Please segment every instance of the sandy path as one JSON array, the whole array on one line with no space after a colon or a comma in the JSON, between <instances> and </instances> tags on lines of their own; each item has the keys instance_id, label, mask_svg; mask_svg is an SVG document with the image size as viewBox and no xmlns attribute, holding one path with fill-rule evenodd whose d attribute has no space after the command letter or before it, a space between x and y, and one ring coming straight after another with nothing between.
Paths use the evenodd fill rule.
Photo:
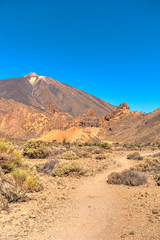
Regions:
<instances>
[{"instance_id":1,"label":"sandy path","mask_svg":"<svg viewBox=\"0 0 160 240\"><path fill-rule=\"evenodd\" d=\"M154 182L150 182L151 186L147 186L130 187L122 185L110 185L106 183L108 174L114 171L121 171L128 168L138 162L126 159L126 155L130 152L114 152L108 162L108 170L102 173L98 173L96 176L84 177L80 179L70 178L65 179L55 187L56 180L51 177L47 177L46 182L45 191L35 194L35 200L23 203L17 203L16 208L13 204L13 209L9 215L0 216L0 220L2 228L0 232L0 239L5 240L11 239L42 240L119 240L125 238L125 240L155 240L159 239L160 233L159 227L160 217L160 206L158 201L160 197L158 189ZM159 151L146 152L141 152L141 156L153 155ZM151 214L154 209L158 209L159 215Z\"/></svg>"},{"instance_id":2,"label":"sandy path","mask_svg":"<svg viewBox=\"0 0 160 240\"><path fill-rule=\"evenodd\" d=\"M117 231L117 226L122 223L120 222L121 207L120 200L115 193L115 189L110 185L106 184L107 175L114 170L119 171L125 169L131 165L131 161L126 160L126 157L119 157L115 160L119 163L115 170L113 168L106 172L85 180L81 186L77 190L74 197L74 200L77 206L73 211L71 210L70 215L66 221L61 225L61 229L57 227L58 230L56 236L55 232L50 233L47 239L64 240L114 240L119 239L119 231Z\"/></svg>"},{"instance_id":3,"label":"sandy path","mask_svg":"<svg viewBox=\"0 0 160 240\"><path fill-rule=\"evenodd\" d=\"M116 161L117 165L116 167L113 167L104 173L96 175L96 176L86 180L83 183L77 190L74 197L77 204L77 208L73 210L67 220L64 224L61 229L61 234L59 231L58 237L50 238L48 239L63 240L116 240L121 239L122 229L126 227L127 223L126 223L123 215L121 214L124 207L124 197L118 191L118 186L115 186L106 184L106 180L108 175L113 171L121 171L128 168L136 162L126 159L126 155L123 156L114 156L114 161ZM154 151L146 153L141 154L142 156L153 155L159 151Z\"/></svg>"}]
</instances>

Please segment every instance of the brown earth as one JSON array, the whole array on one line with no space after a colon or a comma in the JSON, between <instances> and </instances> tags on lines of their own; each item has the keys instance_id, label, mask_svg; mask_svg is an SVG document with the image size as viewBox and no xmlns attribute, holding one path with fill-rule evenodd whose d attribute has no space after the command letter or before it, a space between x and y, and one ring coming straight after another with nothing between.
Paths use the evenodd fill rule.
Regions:
<instances>
[{"instance_id":1,"label":"brown earth","mask_svg":"<svg viewBox=\"0 0 160 240\"><path fill-rule=\"evenodd\" d=\"M15 239L42 240L52 239L57 240L77 240L117 240L121 239L152 240L158 240L160 235L159 223L160 219L159 189L149 176L147 185L135 187L131 187L120 185L110 185L106 183L107 175L113 171L120 171L138 162L125 159L128 152L115 152L105 151L106 159L102 160L97 160L93 157L92 159L79 159L78 162L88 169L88 177L77 178L71 177L54 178L41 173L40 175L44 188L43 192L30 194L31 200L27 202L14 204L10 205L9 213L5 212L1 212L0 217L0 224L1 228L0 235L2 240ZM44 162L44 160L26 160L35 165L39 161ZM146 151L140 155L150 155L154 152Z\"/></svg>"}]
</instances>

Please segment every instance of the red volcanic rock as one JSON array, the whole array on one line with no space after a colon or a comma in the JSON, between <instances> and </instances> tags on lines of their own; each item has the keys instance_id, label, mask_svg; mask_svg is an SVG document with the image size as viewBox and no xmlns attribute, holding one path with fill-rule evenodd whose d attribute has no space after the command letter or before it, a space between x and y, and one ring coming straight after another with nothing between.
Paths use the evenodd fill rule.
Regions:
<instances>
[{"instance_id":1,"label":"red volcanic rock","mask_svg":"<svg viewBox=\"0 0 160 240\"><path fill-rule=\"evenodd\" d=\"M104 118L106 121L116 121L121 118L122 118L128 114L132 113L131 111L130 113L130 108L128 106L126 102L122 103L117 107L117 109L107 114Z\"/></svg>"},{"instance_id":2,"label":"red volcanic rock","mask_svg":"<svg viewBox=\"0 0 160 240\"><path fill-rule=\"evenodd\" d=\"M98 127L102 126L102 120L103 122L102 118L96 118L94 111L91 109L90 109L84 114L83 114L80 116L74 119L73 120L72 125L70 126L81 127Z\"/></svg>"}]
</instances>

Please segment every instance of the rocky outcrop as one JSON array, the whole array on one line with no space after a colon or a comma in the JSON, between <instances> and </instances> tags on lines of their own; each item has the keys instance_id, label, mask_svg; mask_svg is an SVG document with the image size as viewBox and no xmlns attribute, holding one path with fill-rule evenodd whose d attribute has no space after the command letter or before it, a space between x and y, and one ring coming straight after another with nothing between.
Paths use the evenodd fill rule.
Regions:
<instances>
[{"instance_id":1,"label":"rocky outcrop","mask_svg":"<svg viewBox=\"0 0 160 240\"><path fill-rule=\"evenodd\" d=\"M83 114L80 116L74 119L73 120L72 124L70 125L77 127L83 127L81 128L88 127L100 127L102 123L101 122L102 121L103 122L102 118L101 121L100 120L100 118L96 118L94 111L91 109L90 109L84 114Z\"/></svg>"},{"instance_id":2,"label":"rocky outcrop","mask_svg":"<svg viewBox=\"0 0 160 240\"><path fill-rule=\"evenodd\" d=\"M118 108L104 116L106 117L97 118L94 110L90 109L79 117L73 118L70 114L58 111L56 105L52 102L48 103L44 111L39 110L30 106L30 107L12 100L0 99L0 137L2 137L26 140L32 138L37 138L42 136L44 141L51 140L49 139L60 141L66 140L71 142L83 140L84 141L99 139L103 139L107 141L136 142L160 142L160 108L151 113L147 114L141 112L131 111L130 110L126 103L120 104Z\"/></svg>"},{"instance_id":3,"label":"rocky outcrop","mask_svg":"<svg viewBox=\"0 0 160 240\"><path fill-rule=\"evenodd\" d=\"M69 127L73 120L73 118L67 113L59 112L55 112L54 114L55 106L53 105L49 105L51 106L50 111L44 112L36 111L35 113L35 109L26 106L22 104L19 104L14 107L16 108L10 108L9 112L3 113L5 112L0 112L0 136L4 136L12 138L24 139L23 140L40 136L43 132L47 132L53 129L61 129L61 130L65 129Z\"/></svg>"},{"instance_id":4,"label":"rocky outcrop","mask_svg":"<svg viewBox=\"0 0 160 240\"><path fill-rule=\"evenodd\" d=\"M128 106L126 102L122 103L117 107L117 109L107 114L104 118L105 120L109 122L112 121L116 121L122 118L128 114L132 114L132 112L131 112L129 107Z\"/></svg>"}]
</instances>

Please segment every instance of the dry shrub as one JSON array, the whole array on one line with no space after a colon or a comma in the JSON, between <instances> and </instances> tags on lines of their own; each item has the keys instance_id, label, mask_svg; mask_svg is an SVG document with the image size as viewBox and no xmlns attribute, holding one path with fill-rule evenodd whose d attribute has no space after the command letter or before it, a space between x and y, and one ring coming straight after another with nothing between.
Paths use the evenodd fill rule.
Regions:
<instances>
[{"instance_id":1,"label":"dry shrub","mask_svg":"<svg viewBox=\"0 0 160 240\"><path fill-rule=\"evenodd\" d=\"M146 158L144 162L139 164L135 166L134 165L134 170L136 170L144 172L156 172L156 173L160 171L160 159L154 158Z\"/></svg>"},{"instance_id":2,"label":"dry shrub","mask_svg":"<svg viewBox=\"0 0 160 240\"><path fill-rule=\"evenodd\" d=\"M40 140L30 140L24 145L23 150L23 154L24 156L28 156L30 158L38 158L42 159L47 157L50 154L51 150L47 147L46 146L44 142Z\"/></svg>"},{"instance_id":3,"label":"dry shrub","mask_svg":"<svg viewBox=\"0 0 160 240\"><path fill-rule=\"evenodd\" d=\"M159 187L160 185L160 175L156 175L154 179L156 182Z\"/></svg>"},{"instance_id":4,"label":"dry shrub","mask_svg":"<svg viewBox=\"0 0 160 240\"><path fill-rule=\"evenodd\" d=\"M147 157L158 158L160 157L160 153L157 153L155 154Z\"/></svg>"},{"instance_id":5,"label":"dry shrub","mask_svg":"<svg viewBox=\"0 0 160 240\"><path fill-rule=\"evenodd\" d=\"M106 159L106 156L103 154L99 154L94 157L98 160L105 159Z\"/></svg>"},{"instance_id":6,"label":"dry shrub","mask_svg":"<svg viewBox=\"0 0 160 240\"><path fill-rule=\"evenodd\" d=\"M77 176L84 175L85 173L85 171L78 163L74 162L64 162L56 164L53 170L52 174L53 176L57 176L59 177L71 175L73 176Z\"/></svg>"},{"instance_id":7,"label":"dry shrub","mask_svg":"<svg viewBox=\"0 0 160 240\"><path fill-rule=\"evenodd\" d=\"M3 209L7 209L8 207L8 203L13 202L21 201L25 201L26 199L25 193L19 189L17 187L16 183L13 179L9 177L5 174L3 172L1 168L0 169L0 208Z\"/></svg>"},{"instance_id":8,"label":"dry shrub","mask_svg":"<svg viewBox=\"0 0 160 240\"><path fill-rule=\"evenodd\" d=\"M132 153L128 155L127 154L127 159L139 160L143 160L143 156L142 158L138 152L133 152L135 153Z\"/></svg>"},{"instance_id":9,"label":"dry shrub","mask_svg":"<svg viewBox=\"0 0 160 240\"><path fill-rule=\"evenodd\" d=\"M78 159L78 157L76 153L72 151L69 151L62 153L62 158L66 159L67 160L71 160Z\"/></svg>"},{"instance_id":10,"label":"dry shrub","mask_svg":"<svg viewBox=\"0 0 160 240\"><path fill-rule=\"evenodd\" d=\"M92 154L86 151L83 150L78 153L79 158L91 158L92 156Z\"/></svg>"},{"instance_id":11,"label":"dry shrub","mask_svg":"<svg viewBox=\"0 0 160 240\"><path fill-rule=\"evenodd\" d=\"M39 183L39 179L32 173L26 170L22 169L17 169L15 170L11 173L13 177L15 180L17 187L18 189L18 186L21 190L22 191L32 192L35 191L40 191L42 188L41 184Z\"/></svg>"},{"instance_id":12,"label":"dry shrub","mask_svg":"<svg viewBox=\"0 0 160 240\"><path fill-rule=\"evenodd\" d=\"M91 152L94 154L103 154L105 152L101 149L95 149Z\"/></svg>"},{"instance_id":13,"label":"dry shrub","mask_svg":"<svg viewBox=\"0 0 160 240\"><path fill-rule=\"evenodd\" d=\"M13 202L19 201L23 201L27 199L26 194L27 191L38 191L41 189L41 185L40 185L37 177L33 174L35 173L31 173L27 166L23 162L21 158L21 154L12 146L4 140L0 140L0 207L4 209L8 208L8 203ZM9 172L9 178L8 176L7 172L8 174ZM23 168L27 168L26 170Z\"/></svg>"},{"instance_id":14,"label":"dry shrub","mask_svg":"<svg viewBox=\"0 0 160 240\"><path fill-rule=\"evenodd\" d=\"M102 142L97 144L98 146L103 148L106 149L110 149L111 147L109 143L107 142Z\"/></svg>"},{"instance_id":15,"label":"dry shrub","mask_svg":"<svg viewBox=\"0 0 160 240\"><path fill-rule=\"evenodd\" d=\"M109 175L108 178L107 182L110 184L122 184L132 186L136 186L141 185L146 183L147 181L146 177L144 173L141 173L137 171L129 170L125 170L119 173L120 172L114 172Z\"/></svg>"},{"instance_id":16,"label":"dry shrub","mask_svg":"<svg viewBox=\"0 0 160 240\"><path fill-rule=\"evenodd\" d=\"M90 142L86 142L85 141L84 146L92 146L92 143Z\"/></svg>"},{"instance_id":17,"label":"dry shrub","mask_svg":"<svg viewBox=\"0 0 160 240\"><path fill-rule=\"evenodd\" d=\"M4 171L5 172L7 173L18 167L20 167L22 162L21 158L21 154L11 145L4 140L0 140L0 166Z\"/></svg>"}]
</instances>

